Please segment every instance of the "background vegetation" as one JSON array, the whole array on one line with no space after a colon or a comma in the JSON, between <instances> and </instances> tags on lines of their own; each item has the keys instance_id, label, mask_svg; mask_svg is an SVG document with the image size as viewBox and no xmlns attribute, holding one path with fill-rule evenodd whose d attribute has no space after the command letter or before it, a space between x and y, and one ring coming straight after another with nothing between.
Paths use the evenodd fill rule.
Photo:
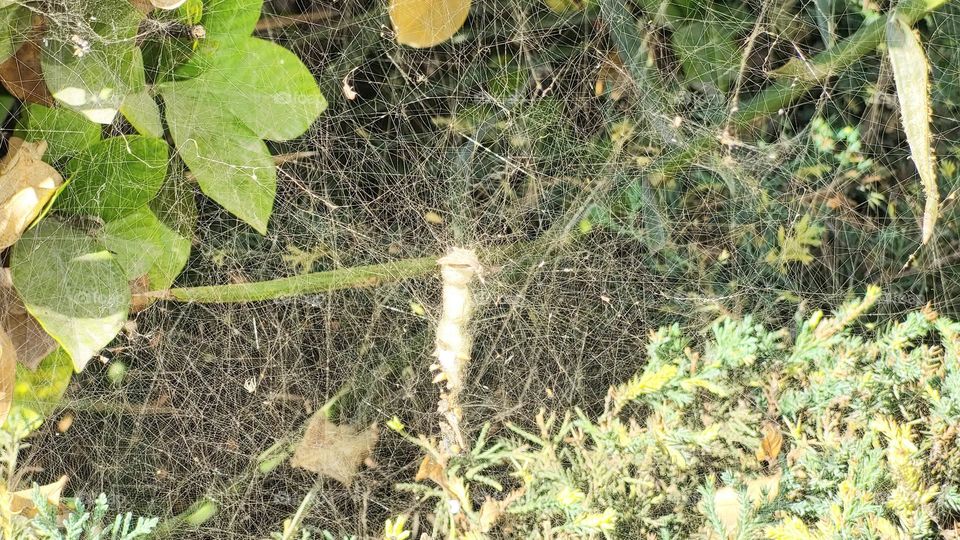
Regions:
<instances>
[{"instance_id":1,"label":"background vegetation","mask_svg":"<svg viewBox=\"0 0 960 540\"><path fill-rule=\"evenodd\" d=\"M5 467L0 520L8 537L338 538L500 537L747 538L953 538L960 508L956 448L958 174L959 13L951 2L595 0L420 1L188 0L184 3L64 0L0 3L0 80L4 88L3 234L5 253L3 370ZM457 319L470 357L455 397L464 449L446 448L437 407L452 389L435 384L430 357L443 324ZM452 319L436 262L453 247L473 249L480 275L461 284L471 307Z\"/></svg>"}]
</instances>

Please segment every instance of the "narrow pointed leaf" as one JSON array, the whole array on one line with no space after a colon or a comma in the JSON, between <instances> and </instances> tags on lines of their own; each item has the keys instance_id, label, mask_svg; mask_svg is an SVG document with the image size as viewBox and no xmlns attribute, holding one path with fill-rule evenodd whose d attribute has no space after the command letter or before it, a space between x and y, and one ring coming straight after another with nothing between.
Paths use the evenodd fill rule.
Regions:
<instances>
[{"instance_id":1,"label":"narrow pointed leaf","mask_svg":"<svg viewBox=\"0 0 960 540\"><path fill-rule=\"evenodd\" d=\"M925 206L922 224L922 242L927 243L933 234L939 211L939 193L937 183L930 122L930 94L929 67L925 52L916 33L901 16L889 17L886 28L886 40L895 80L902 122L914 162L921 180L925 197Z\"/></svg>"}]
</instances>

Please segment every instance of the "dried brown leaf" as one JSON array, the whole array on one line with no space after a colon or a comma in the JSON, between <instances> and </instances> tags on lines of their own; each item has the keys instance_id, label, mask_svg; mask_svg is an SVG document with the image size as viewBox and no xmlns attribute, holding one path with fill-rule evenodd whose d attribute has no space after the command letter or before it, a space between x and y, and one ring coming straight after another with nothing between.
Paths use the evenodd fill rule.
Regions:
<instances>
[{"instance_id":1,"label":"dried brown leaf","mask_svg":"<svg viewBox=\"0 0 960 540\"><path fill-rule=\"evenodd\" d=\"M352 481L360 466L370 454L378 439L378 430L375 424L363 430L358 430L351 426L340 426L331 422L327 419L325 411L321 410L314 414L309 421L304 436L296 448L290 462L293 467L302 468L334 479L347 486L351 485Z\"/></svg>"},{"instance_id":2,"label":"dried brown leaf","mask_svg":"<svg viewBox=\"0 0 960 540\"><path fill-rule=\"evenodd\" d=\"M32 488L11 493L12 497L10 504L10 509L15 513L23 515L27 517L34 517L37 512L33 500L33 495L34 491ZM68 477L64 475L59 478L56 482L39 487L40 494L52 505L58 505L62 491L68 481Z\"/></svg>"},{"instance_id":3,"label":"dried brown leaf","mask_svg":"<svg viewBox=\"0 0 960 540\"><path fill-rule=\"evenodd\" d=\"M52 107L55 102L44 81L40 59L41 55L40 46L33 40L28 40L18 50L15 55L0 64L0 81L10 94L22 101L39 104Z\"/></svg>"},{"instance_id":4,"label":"dried brown leaf","mask_svg":"<svg viewBox=\"0 0 960 540\"><path fill-rule=\"evenodd\" d=\"M776 460L780 453L782 446L783 438L779 428L774 423L766 422L762 428L762 437L759 446L756 451L756 456L759 461L767 461L772 462Z\"/></svg>"},{"instance_id":5,"label":"dried brown leaf","mask_svg":"<svg viewBox=\"0 0 960 540\"><path fill-rule=\"evenodd\" d=\"M19 296L10 283L0 285L0 327L6 331L16 352L16 360L34 372L40 362L55 350L58 345L55 340L46 333L35 318L28 313Z\"/></svg>"},{"instance_id":6,"label":"dried brown leaf","mask_svg":"<svg viewBox=\"0 0 960 540\"><path fill-rule=\"evenodd\" d=\"M40 213L62 183L62 176L52 167L41 160L47 146L46 141L28 142L18 138L11 138L7 155L0 162L0 250L15 243L30 224Z\"/></svg>"},{"instance_id":7,"label":"dried brown leaf","mask_svg":"<svg viewBox=\"0 0 960 540\"><path fill-rule=\"evenodd\" d=\"M482 533L489 533L509 507L525 493L525 487L512 491L502 500L493 499L488 497L481 506L479 516L479 528Z\"/></svg>"},{"instance_id":8,"label":"dried brown leaf","mask_svg":"<svg viewBox=\"0 0 960 540\"><path fill-rule=\"evenodd\" d=\"M444 477L445 478L443 466L437 462L428 454L422 460L415 477L415 481L418 482L427 479L431 480L442 487L445 483Z\"/></svg>"}]
</instances>

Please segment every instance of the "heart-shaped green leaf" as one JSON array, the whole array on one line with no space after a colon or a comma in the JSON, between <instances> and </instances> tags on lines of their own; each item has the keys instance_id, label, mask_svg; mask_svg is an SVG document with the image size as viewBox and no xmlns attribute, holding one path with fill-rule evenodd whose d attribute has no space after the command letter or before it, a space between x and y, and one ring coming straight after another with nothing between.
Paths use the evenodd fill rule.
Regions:
<instances>
[{"instance_id":1,"label":"heart-shaped green leaf","mask_svg":"<svg viewBox=\"0 0 960 540\"><path fill-rule=\"evenodd\" d=\"M195 176L203 192L236 216L265 235L276 191L276 168L268 149L261 139L231 113L223 109L218 101L209 101L201 80L193 79L168 85L163 92L167 120L179 154Z\"/></svg>"},{"instance_id":2,"label":"heart-shaped green leaf","mask_svg":"<svg viewBox=\"0 0 960 540\"><path fill-rule=\"evenodd\" d=\"M84 150L101 140L101 126L90 121L82 115L65 108L51 108L31 103L26 106L24 119L25 129L25 139L29 141L47 140L48 147L44 157L46 161L54 162Z\"/></svg>"},{"instance_id":3,"label":"heart-shaped green leaf","mask_svg":"<svg viewBox=\"0 0 960 540\"><path fill-rule=\"evenodd\" d=\"M107 223L102 231L102 243L114 253L128 280L133 280L147 274L151 289L165 289L169 287L186 264L192 244L161 222L148 207L144 207L123 218Z\"/></svg>"},{"instance_id":4,"label":"heart-shaped green leaf","mask_svg":"<svg viewBox=\"0 0 960 540\"><path fill-rule=\"evenodd\" d=\"M67 165L67 172L70 180L57 201L57 208L81 214L94 214L108 221L120 218L142 207L154 198L163 184L166 175L168 159L168 144L161 139L143 136L127 136L107 139L97 143L72 159Z\"/></svg>"},{"instance_id":5,"label":"heart-shaped green leaf","mask_svg":"<svg viewBox=\"0 0 960 540\"><path fill-rule=\"evenodd\" d=\"M11 273L13 284L20 295L28 312L36 318L42 326L70 355L75 370L79 372L93 356L114 339L127 317L131 298L127 281L114 256L95 240L64 224L48 218L43 220L26 232L13 249L11 260Z\"/></svg>"},{"instance_id":6,"label":"heart-shaped green leaf","mask_svg":"<svg viewBox=\"0 0 960 540\"><path fill-rule=\"evenodd\" d=\"M202 65L196 88L203 93L197 98L224 106L261 138L278 141L291 139L303 134L318 117L327 105L312 74L294 53L276 44L256 38L249 37L218 42L210 42L196 61Z\"/></svg>"}]
</instances>

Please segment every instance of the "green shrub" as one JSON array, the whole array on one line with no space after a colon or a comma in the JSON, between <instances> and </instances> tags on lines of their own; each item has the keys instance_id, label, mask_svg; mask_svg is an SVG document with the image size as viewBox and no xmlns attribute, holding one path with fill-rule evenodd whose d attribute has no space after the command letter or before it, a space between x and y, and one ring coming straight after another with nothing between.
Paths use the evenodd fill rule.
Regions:
<instances>
[{"instance_id":1,"label":"green shrub","mask_svg":"<svg viewBox=\"0 0 960 540\"><path fill-rule=\"evenodd\" d=\"M960 509L960 456L955 439L960 412L960 324L927 309L910 313L898 322L880 327L860 322L862 315L880 296L874 287L861 299L847 303L830 318L817 311L791 331L771 331L747 319L717 322L702 345L673 325L651 333L643 373L610 390L603 411L594 417L578 409L559 415L542 411L529 426L508 425L513 435L502 438L448 466L440 484L468 486L467 495L480 493L477 471L509 467L511 492L498 503L472 504L450 523L476 534L490 533L492 514L511 537L542 538L597 536L628 538L764 538L777 539L866 538L935 538L952 527ZM440 497L440 513L449 513L449 497ZM492 504L500 504L502 512L492 512Z\"/></svg>"}]
</instances>

